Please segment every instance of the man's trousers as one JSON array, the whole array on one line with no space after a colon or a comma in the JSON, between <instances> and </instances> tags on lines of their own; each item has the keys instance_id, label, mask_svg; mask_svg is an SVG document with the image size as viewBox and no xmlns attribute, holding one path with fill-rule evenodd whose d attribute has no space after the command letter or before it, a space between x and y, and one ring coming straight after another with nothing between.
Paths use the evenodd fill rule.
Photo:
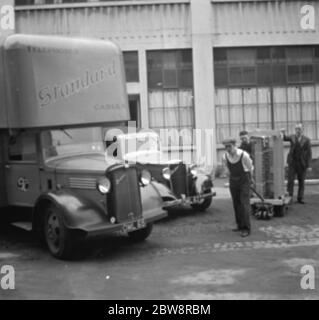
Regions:
<instances>
[{"instance_id":1,"label":"man's trousers","mask_svg":"<svg viewBox=\"0 0 319 320\"><path fill-rule=\"evenodd\" d=\"M295 176L297 175L298 183L298 200L302 200L304 196L305 185L305 181L307 169L302 167L299 165L295 164L291 164L288 168L288 178L287 191L289 194L289 196L293 197L294 185Z\"/></svg>"},{"instance_id":2,"label":"man's trousers","mask_svg":"<svg viewBox=\"0 0 319 320\"><path fill-rule=\"evenodd\" d=\"M230 186L230 191L232 199L234 211L235 211L235 218L237 225L238 229L242 230L246 230L250 231L251 226L250 225L250 215L251 211L250 202L250 186L249 182L241 185L240 188Z\"/></svg>"}]
</instances>

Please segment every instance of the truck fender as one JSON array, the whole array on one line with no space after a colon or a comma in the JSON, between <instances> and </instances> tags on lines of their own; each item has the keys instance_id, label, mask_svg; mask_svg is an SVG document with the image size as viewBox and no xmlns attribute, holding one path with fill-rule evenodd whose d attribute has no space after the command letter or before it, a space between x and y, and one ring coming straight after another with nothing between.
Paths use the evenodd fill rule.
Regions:
<instances>
[{"instance_id":1,"label":"truck fender","mask_svg":"<svg viewBox=\"0 0 319 320\"><path fill-rule=\"evenodd\" d=\"M163 200L164 201L176 200L177 199L176 197L169 188L162 183L160 183L154 180L153 179L151 183L158 194Z\"/></svg>"},{"instance_id":2,"label":"truck fender","mask_svg":"<svg viewBox=\"0 0 319 320\"><path fill-rule=\"evenodd\" d=\"M64 222L66 227L70 229L76 229L86 231L88 225L94 225L103 222L107 222L107 216L104 210L95 203L94 202L74 194L71 191L61 190L60 191L43 194L38 198L34 207L32 220L33 230L37 231L41 231L43 224L44 214L45 208L52 204L59 208L63 213Z\"/></svg>"}]
</instances>

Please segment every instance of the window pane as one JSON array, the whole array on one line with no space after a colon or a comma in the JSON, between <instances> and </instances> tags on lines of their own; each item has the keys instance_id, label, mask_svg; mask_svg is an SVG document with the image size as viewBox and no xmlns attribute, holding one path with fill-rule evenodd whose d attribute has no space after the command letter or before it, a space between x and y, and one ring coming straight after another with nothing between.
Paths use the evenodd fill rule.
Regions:
<instances>
[{"instance_id":1,"label":"window pane","mask_svg":"<svg viewBox=\"0 0 319 320\"><path fill-rule=\"evenodd\" d=\"M313 51L312 47L290 47L286 48L286 54L287 62L296 64L301 62L310 63L312 62Z\"/></svg>"},{"instance_id":2,"label":"window pane","mask_svg":"<svg viewBox=\"0 0 319 320\"><path fill-rule=\"evenodd\" d=\"M162 60L162 53L160 52L152 52L152 51L147 53L147 66L148 70L157 69L161 69L163 65Z\"/></svg>"},{"instance_id":3,"label":"window pane","mask_svg":"<svg viewBox=\"0 0 319 320\"><path fill-rule=\"evenodd\" d=\"M227 71L227 67L217 67L217 65L214 69L214 72L215 86L226 86L228 83Z\"/></svg>"},{"instance_id":4,"label":"window pane","mask_svg":"<svg viewBox=\"0 0 319 320\"><path fill-rule=\"evenodd\" d=\"M164 126L164 113L163 109L150 109L149 112L150 120L149 118L150 123L150 127L155 128L160 128Z\"/></svg>"},{"instance_id":5,"label":"window pane","mask_svg":"<svg viewBox=\"0 0 319 320\"><path fill-rule=\"evenodd\" d=\"M163 86L162 70L153 70L148 73L148 84L149 88L158 88Z\"/></svg>"},{"instance_id":6,"label":"window pane","mask_svg":"<svg viewBox=\"0 0 319 320\"><path fill-rule=\"evenodd\" d=\"M257 51L257 59L258 63L269 63L271 58L271 55L270 48L264 47L266 48L258 48Z\"/></svg>"},{"instance_id":7,"label":"window pane","mask_svg":"<svg viewBox=\"0 0 319 320\"><path fill-rule=\"evenodd\" d=\"M176 88L177 86L177 70L164 70L163 75L163 87L166 88Z\"/></svg>"},{"instance_id":8,"label":"window pane","mask_svg":"<svg viewBox=\"0 0 319 320\"><path fill-rule=\"evenodd\" d=\"M314 66L315 70L315 82L319 83L319 64L315 64Z\"/></svg>"},{"instance_id":9,"label":"window pane","mask_svg":"<svg viewBox=\"0 0 319 320\"><path fill-rule=\"evenodd\" d=\"M242 78L243 84L255 84L256 82L256 68L254 67L243 67L242 70Z\"/></svg>"},{"instance_id":10,"label":"window pane","mask_svg":"<svg viewBox=\"0 0 319 320\"><path fill-rule=\"evenodd\" d=\"M260 84L271 84L271 66L270 64L268 65L258 65L257 68L257 83Z\"/></svg>"},{"instance_id":11,"label":"window pane","mask_svg":"<svg viewBox=\"0 0 319 320\"><path fill-rule=\"evenodd\" d=\"M177 67L177 56L176 51L165 51L167 52L163 52L163 68L166 69L176 69Z\"/></svg>"},{"instance_id":12,"label":"window pane","mask_svg":"<svg viewBox=\"0 0 319 320\"><path fill-rule=\"evenodd\" d=\"M297 64L297 66L293 65L289 65L288 68L288 82L291 83L295 83L300 81L300 68Z\"/></svg>"},{"instance_id":13,"label":"window pane","mask_svg":"<svg viewBox=\"0 0 319 320\"><path fill-rule=\"evenodd\" d=\"M35 134L29 133L23 133L21 134L17 133L16 135L11 137L10 139L9 146L9 159L12 161L36 161L37 156L36 149L36 145Z\"/></svg>"},{"instance_id":14,"label":"window pane","mask_svg":"<svg viewBox=\"0 0 319 320\"><path fill-rule=\"evenodd\" d=\"M286 66L281 64L274 64L272 67L273 84L281 85L285 85L287 83L286 76Z\"/></svg>"},{"instance_id":15,"label":"window pane","mask_svg":"<svg viewBox=\"0 0 319 320\"><path fill-rule=\"evenodd\" d=\"M301 65L301 81L304 82L312 82L314 78L313 71L313 66L311 65Z\"/></svg>"},{"instance_id":16,"label":"window pane","mask_svg":"<svg viewBox=\"0 0 319 320\"><path fill-rule=\"evenodd\" d=\"M124 63L125 67L126 77L127 82L137 82L139 81L138 64L138 53L137 51L131 52L123 52Z\"/></svg>"},{"instance_id":17,"label":"window pane","mask_svg":"<svg viewBox=\"0 0 319 320\"><path fill-rule=\"evenodd\" d=\"M178 74L179 78L178 80L179 86L179 87L188 88L192 88L193 86L193 73L191 69L186 69L182 70L179 70Z\"/></svg>"},{"instance_id":18,"label":"window pane","mask_svg":"<svg viewBox=\"0 0 319 320\"><path fill-rule=\"evenodd\" d=\"M223 64L227 63L227 49L214 49L214 63L219 64Z\"/></svg>"},{"instance_id":19,"label":"window pane","mask_svg":"<svg viewBox=\"0 0 319 320\"><path fill-rule=\"evenodd\" d=\"M180 50L178 53L178 67L181 68L192 68L192 50L186 49L188 50Z\"/></svg>"},{"instance_id":20,"label":"window pane","mask_svg":"<svg viewBox=\"0 0 319 320\"><path fill-rule=\"evenodd\" d=\"M239 67L231 67L233 68L229 68L229 83L232 84L240 84L242 83L241 68Z\"/></svg>"},{"instance_id":21,"label":"window pane","mask_svg":"<svg viewBox=\"0 0 319 320\"><path fill-rule=\"evenodd\" d=\"M15 4L16 6L23 5L33 5L35 1L36 0L15 0ZM52 2L54 1L50 2L50 3L54 3Z\"/></svg>"},{"instance_id":22,"label":"window pane","mask_svg":"<svg viewBox=\"0 0 319 320\"><path fill-rule=\"evenodd\" d=\"M272 58L273 62L277 63L284 62L285 60L285 48L283 47L273 47L271 50L272 54Z\"/></svg>"},{"instance_id":23,"label":"window pane","mask_svg":"<svg viewBox=\"0 0 319 320\"><path fill-rule=\"evenodd\" d=\"M234 49L230 49L227 51L228 57L228 63L230 64L251 65L255 65L256 61L256 49L244 48L236 49L238 48Z\"/></svg>"}]
</instances>

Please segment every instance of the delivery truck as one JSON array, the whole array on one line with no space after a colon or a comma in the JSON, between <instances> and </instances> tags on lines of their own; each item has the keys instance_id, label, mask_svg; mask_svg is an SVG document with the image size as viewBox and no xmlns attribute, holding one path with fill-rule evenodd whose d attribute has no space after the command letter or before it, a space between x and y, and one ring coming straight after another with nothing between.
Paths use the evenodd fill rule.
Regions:
<instances>
[{"instance_id":1,"label":"delivery truck","mask_svg":"<svg viewBox=\"0 0 319 320\"><path fill-rule=\"evenodd\" d=\"M161 196L149 171L136 165L113 161L109 161L105 151L104 136L107 126L124 126L129 119L129 112L122 54L120 49L114 44L108 41L52 36L14 34L2 41L0 48L1 67L0 76L0 94L0 215L8 215L14 208L22 208L22 212L31 212L31 216L27 215L20 221L15 221L15 225L34 231L44 239L51 254L58 258L69 258L72 254L74 247L87 239L118 231L124 232L133 240L138 241L146 239L152 231L153 222L166 216L162 198L163 193L172 198L169 189L161 189Z\"/></svg>"}]
</instances>

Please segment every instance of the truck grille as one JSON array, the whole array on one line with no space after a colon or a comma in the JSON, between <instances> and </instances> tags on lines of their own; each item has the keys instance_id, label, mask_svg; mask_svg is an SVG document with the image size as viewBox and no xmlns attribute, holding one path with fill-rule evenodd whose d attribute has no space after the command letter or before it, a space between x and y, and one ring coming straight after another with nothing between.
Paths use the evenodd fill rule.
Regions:
<instances>
[{"instance_id":1,"label":"truck grille","mask_svg":"<svg viewBox=\"0 0 319 320\"><path fill-rule=\"evenodd\" d=\"M171 177L172 186L174 194L179 198L181 197L181 194L188 195L187 186L187 169L185 164L182 163L174 165L170 165L170 167L171 171L175 171L174 172Z\"/></svg>"},{"instance_id":2,"label":"truck grille","mask_svg":"<svg viewBox=\"0 0 319 320\"><path fill-rule=\"evenodd\" d=\"M96 179L94 178L85 178L73 177L69 177L68 182L68 187L72 188L83 189L91 189L95 190L96 188Z\"/></svg>"},{"instance_id":3,"label":"truck grille","mask_svg":"<svg viewBox=\"0 0 319 320\"><path fill-rule=\"evenodd\" d=\"M111 216L115 216L118 223L119 223L134 219L141 218L142 216L142 210L140 190L138 179L137 170L135 167L124 168L126 167L122 166L115 169L108 173L108 176L111 182L112 187L112 191L108 195L107 201L108 203L108 210Z\"/></svg>"}]
</instances>

